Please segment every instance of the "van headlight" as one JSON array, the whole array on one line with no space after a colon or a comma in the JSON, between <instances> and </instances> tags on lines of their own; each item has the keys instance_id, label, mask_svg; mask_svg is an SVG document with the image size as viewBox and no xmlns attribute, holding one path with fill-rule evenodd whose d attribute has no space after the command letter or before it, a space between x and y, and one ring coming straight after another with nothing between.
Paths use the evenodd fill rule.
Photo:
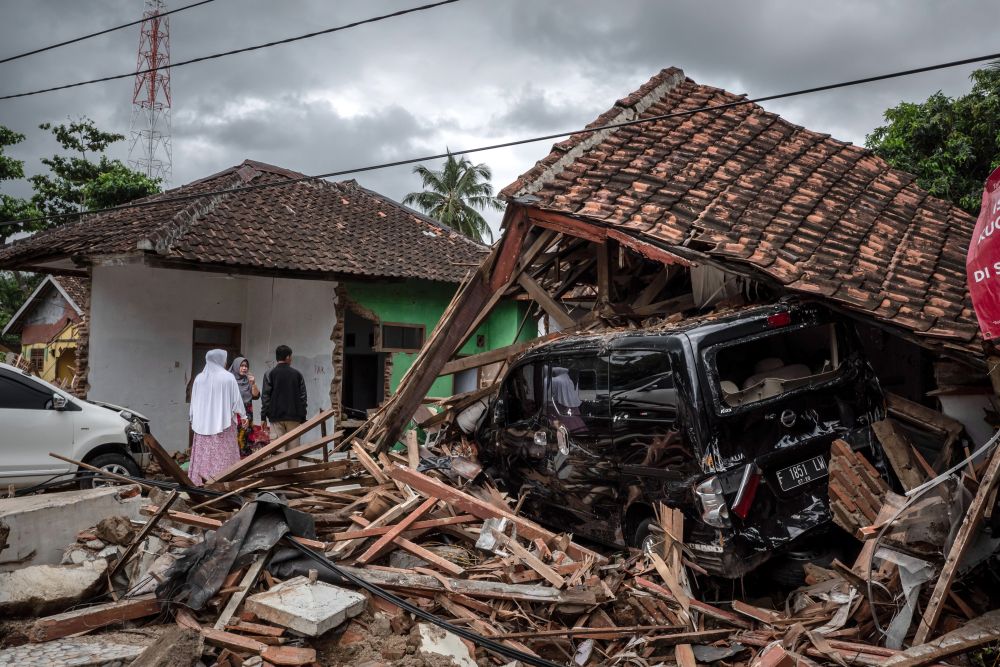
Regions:
<instances>
[{"instance_id":1,"label":"van headlight","mask_svg":"<svg viewBox=\"0 0 1000 667\"><path fill-rule=\"evenodd\" d=\"M702 511L702 520L708 525L719 528L724 528L730 526L728 510L721 483L717 476L712 476L699 483L695 488L695 494L701 505Z\"/></svg>"},{"instance_id":2,"label":"van headlight","mask_svg":"<svg viewBox=\"0 0 1000 667\"><path fill-rule=\"evenodd\" d=\"M143 440L144 433L141 424L137 421L129 421L125 427L125 433L128 439L132 441L139 441Z\"/></svg>"}]
</instances>

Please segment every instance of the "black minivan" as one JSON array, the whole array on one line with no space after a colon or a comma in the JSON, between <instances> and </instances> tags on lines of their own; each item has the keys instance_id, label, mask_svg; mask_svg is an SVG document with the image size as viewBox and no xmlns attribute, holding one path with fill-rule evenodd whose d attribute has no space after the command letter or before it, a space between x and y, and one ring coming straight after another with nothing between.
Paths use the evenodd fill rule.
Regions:
<instances>
[{"instance_id":1,"label":"black minivan","mask_svg":"<svg viewBox=\"0 0 1000 667\"><path fill-rule=\"evenodd\" d=\"M840 437L883 469L882 453L870 425L884 416L884 396L851 324L817 303L781 303L692 319L662 328L568 336L528 351L511 366L477 435L481 459L488 474L514 497L523 496L523 511L547 526L613 545L647 546L655 508L660 501L685 513L685 544L702 568L718 576L739 577L776 554L830 528L827 480L831 442Z\"/></svg>"}]
</instances>

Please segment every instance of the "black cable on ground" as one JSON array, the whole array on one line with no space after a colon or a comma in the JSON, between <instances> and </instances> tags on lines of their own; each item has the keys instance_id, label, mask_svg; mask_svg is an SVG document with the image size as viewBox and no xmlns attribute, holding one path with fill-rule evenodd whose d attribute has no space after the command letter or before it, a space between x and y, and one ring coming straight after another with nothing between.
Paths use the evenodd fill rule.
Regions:
<instances>
[{"instance_id":1,"label":"black cable on ground","mask_svg":"<svg viewBox=\"0 0 1000 667\"><path fill-rule=\"evenodd\" d=\"M437 2L369 18L338 26L297 36L199 57L148 69L107 76L89 80L20 93L0 96L0 101L31 96L93 84L121 79L158 71L172 69L191 64L290 43L396 17L408 14L432 9L440 6L458 2L461 0L441 0Z\"/></svg>"},{"instance_id":2,"label":"black cable on ground","mask_svg":"<svg viewBox=\"0 0 1000 667\"><path fill-rule=\"evenodd\" d=\"M285 536L284 541L298 550L339 577L364 590L403 609L416 616L460 637L471 641L487 650L512 660L517 660L533 667L562 667L558 664L513 648L464 628L452 624L416 606L376 585L370 583L343 570L323 555Z\"/></svg>"},{"instance_id":3,"label":"black cable on ground","mask_svg":"<svg viewBox=\"0 0 1000 667\"><path fill-rule=\"evenodd\" d=\"M134 202L94 210L23 218L0 222L2 226L69 218L84 218L88 215L137 208L144 208L214 196L288 186L301 183L442 159L452 156L464 155L568 137L579 134L589 134L707 112L727 110L734 107L787 98L884 80L1000 58L1000 53L987 55L837 83L755 98L749 98L727 103L679 111L626 121L480 146L472 148L405 159L284 180L170 197L146 198Z\"/></svg>"},{"instance_id":4,"label":"black cable on ground","mask_svg":"<svg viewBox=\"0 0 1000 667\"><path fill-rule=\"evenodd\" d=\"M140 24L146 21L146 16L140 19L68 40L1 59L0 64L2 64L33 55L44 52L106 34L125 28ZM163 17L215 1L216 0L200 0L200 1L171 10L158 13L158 17Z\"/></svg>"}]
</instances>

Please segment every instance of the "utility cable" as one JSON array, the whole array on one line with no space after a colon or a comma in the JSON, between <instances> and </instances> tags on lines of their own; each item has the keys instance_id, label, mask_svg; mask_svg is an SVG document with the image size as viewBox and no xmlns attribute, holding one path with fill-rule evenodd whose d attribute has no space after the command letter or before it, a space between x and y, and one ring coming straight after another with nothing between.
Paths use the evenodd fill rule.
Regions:
<instances>
[{"instance_id":1,"label":"utility cable","mask_svg":"<svg viewBox=\"0 0 1000 667\"><path fill-rule=\"evenodd\" d=\"M0 101L26 97L45 93L79 87L96 83L111 81L174 68L233 55L290 43L377 22L458 2L461 0L440 0L439 2L431 3L357 21L297 36L199 57L146 69L36 90L0 96Z\"/></svg>"},{"instance_id":2,"label":"utility cable","mask_svg":"<svg viewBox=\"0 0 1000 667\"><path fill-rule=\"evenodd\" d=\"M79 42L142 23L152 17L144 17L140 19L75 38L1 59L0 60L0 65L5 63ZM156 16L163 17L215 1L216 0L202 0L169 11L159 12Z\"/></svg>"},{"instance_id":3,"label":"utility cable","mask_svg":"<svg viewBox=\"0 0 1000 667\"><path fill-rule=\"evenodd\" d=\"M77 217L136 208L144 208L214 196L287 186L307 182L436 160L458 155L465 155L584 134L588 134L650 123L707 112L721 111L740 106L787 98L858 85L1000 58L1000 53L987 55L918 68L755 98L746 98L731 102L672 112L648 117L491 144L472 148L410 158L307 176L218 190L166 197L153 196L125 204L82 212L65 213L23 218L0 222L1 226Z\"/></svg>"}]
</instances>

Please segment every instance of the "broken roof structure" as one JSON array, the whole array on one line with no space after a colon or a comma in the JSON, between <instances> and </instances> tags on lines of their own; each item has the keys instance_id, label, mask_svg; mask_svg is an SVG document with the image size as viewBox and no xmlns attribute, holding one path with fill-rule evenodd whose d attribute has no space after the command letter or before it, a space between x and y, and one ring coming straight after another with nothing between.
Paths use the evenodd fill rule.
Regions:
<instances>
[{"instance_id":1,"label":"broken roof structure","mask_svg":"<svg viewBox=\"0 0 1000 667\"><path fill-rule=\"evenodd\" d=\"M457 296L448 319L443 320L393 400L375 423L372 438L384 446L393 442L425 393L428 377L479 363L475 357L449 362L467 328L484 318L500 295L529 297L560 331L584 331L602 326L648 326L657 318L684 317L711 305L697 297L706 272L714 270L721 301L733 306L751 292L766 300L793 294L818 299L893 336L976 365L983 362L976 320L966 285L965 255L976 220L957 207L920 189L911 175L894 168L868 150L795 125L737 95L692 81L674 67L660 72L580 132L554 145L550 153L500 193L508 202L502 238L491 257ZM503 362L502 349L480 356L482 363ZM596 295L581 305L578 295ZM912 386L914 399L924 391Z\"/></svg>"},{"instance_id":2,"label":"broken roof structure","mask_svg":"<svg viewBox=\"0 0 1000 667\"><path fill-rule=\"evenodd\" d=\"M619 100L588 128L663 115L659 120L575 135L553 146L552 152L500 193L508 200L526 207L532 223L543 226L586 227L589 234L625 242L644 243L691 261L724 264L727 271L778 284L791 291L817 296L913 333L966 351L978 349L976 320L966 286L965 257L976 219L952 204L921 190L914 176L894 168L868 150L794 124L754 104L737 104L746 97L694 82L675 67L662 70L635 92ZM691 110L732 104L719 110L685 114Z\"/></svg>"},{"instance_id":3,"label":"broken roof structure","mask_svg":"<svg viewBox=\"0 0 1000 667\"><path fill-rule=\"evenodd\" d=\"M246 159L243 163L200 180L139 201L145 206L90 215L0 249L0 266L53 273L77 271L95 262L130 255L142 255L148 264L166 268L197 268L299 277L416 278L452 283L460 282L471 264L479 263L486 251L484 246L445 226L351 180L340 182L306 180L303 174ZM198 197L206 192L233 191Z\"/></svg>"}]
</instances>

